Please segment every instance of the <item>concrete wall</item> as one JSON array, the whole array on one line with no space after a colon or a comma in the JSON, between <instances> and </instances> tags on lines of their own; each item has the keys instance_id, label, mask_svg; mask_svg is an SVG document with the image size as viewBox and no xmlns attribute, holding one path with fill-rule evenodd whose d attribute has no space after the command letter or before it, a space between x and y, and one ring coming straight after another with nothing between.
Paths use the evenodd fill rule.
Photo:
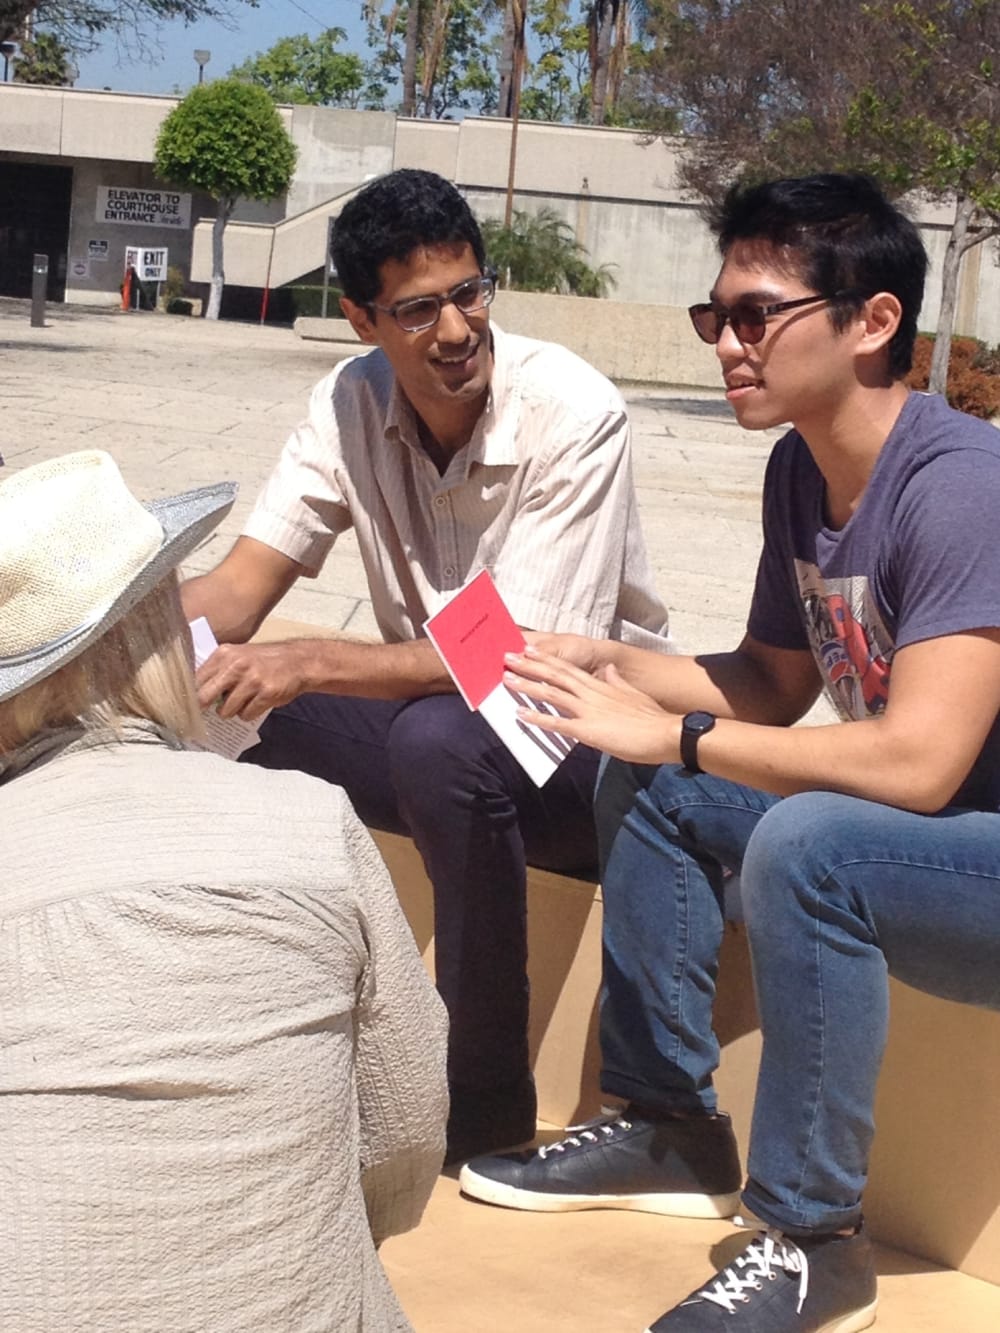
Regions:
<instances>
[{"instance_id":1,"label":"concrete wall","mask_svg":"<svg viewBox=\"0 0 1000 1333\"><path fill-rule=\"evenodd\" d=\"M354 188L365 181L393 169L396 116L389 113L297 106L292 108L290 132L298 150L295 177L285 205L284 216L293 216Z\"/></svg>"},{"instance_id":2,"label":"concrete wall","mask_svg":"<svg viewBox=\"0 0 1000 1333\"><path fill-rule=\"evenodd\" d=\"M66 297L67 303L100 304L118 304L126 246L167 247L169 265L189 271L192 233L190 229L108 223L97 219L98 187L105 186L163 189L150 166L141 162L126 163L104 159L87 159L74 161L74 183L69 236L69 278ZM191 201L193 217L215 205L207 196L195 193ZM93 240L107 242L107 259L91 259L89 242ZM73 275L73 264L87 262L88 273L84 276Z\"/></svg>"},{"instance_id":3,"label":"concrete wall","mask_svg":"<svg viewBox=\"0 0 1000 1333\"><path fill-rule=\"evenodd\" d=\"M644 304L499 290L490 314L505 331L556 342L575 352L614 381L720 388L720 374L713 349L695 337L685 308L656 304ZM295 329L303 338L328 340L364 351L346 319L297 319Z\"/></svg>"},{"instance_id":4,"label":"concrete wall","mask_svg":"<svg viewBox=\"0 0 1000 1333\"><path fill-rule=\"evenodd\" d=\"M694 205L677 188L674 150L659 140L647 145L631 131L521 122L518 132L514 205L527 211L549 206L566 220L594 264L612 266L617 301L682 307L706 295L718 265L713 245ZM227 267L246 285L263 285L271 244L249 229L241 236L238 222L265 224L311 212L390 167L419 166L435 170L458 183L481 218L503 216L511 141L511 122L493 119L435 122L397 119L390 114L290 106L280 111L300 152L297 172L289 197L265 206L242 200L227 238ZM70 161L78 168L79 196L73 196L73 246L87 237L86 218L96 184L132 183L125 164L149 166L157 131L175 99L0 84L0 143L3 151L45 162ZM957 330L1000 343L1000 274L994 242L968 252L963 263ZM941 266L950 221L947 209L924 204L918 216L933 264L920 327L933 330L937 318ZM325 228L309 223L297 229L296 276L318 269L324 263ZM76 280L70 272L66 300L91 300L100 296L100 276ZM212 201L200 200L193 218L215 214ZM86 163L99 163L114 176L96 179ZM106 296L117 292L117 279L106 282ZM149 228L149 244L159 243Z\"/></svg>"}]
</instances>

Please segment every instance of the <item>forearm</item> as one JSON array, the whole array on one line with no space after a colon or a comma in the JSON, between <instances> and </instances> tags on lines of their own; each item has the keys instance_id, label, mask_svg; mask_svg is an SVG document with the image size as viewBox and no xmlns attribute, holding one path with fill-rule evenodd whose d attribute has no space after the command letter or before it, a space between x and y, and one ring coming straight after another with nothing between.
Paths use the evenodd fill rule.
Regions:
<instances>
[{"instance_id":1,"label":"forearm","mask_svg":"<svg viewBox=\"0 0 1000 1333\"><path fill-rule=\"evenodd\" d=\"M768 725L787 725L801 716L815 697L819 687L818 677L813 693L789 697L776 690L773 674L765 671L753 657L742 651L690 656L660 654L619 642L605 641L596 645L595 668L612 665L629 684L651 697L667 712L681 714L696 710L705 710L717 716Z\"/></svg>"},{"instance_id":2,"label":"forearm","mask_svg":"<svg viewBox=\"0 0 1000 1333\"><path fill-rule=\"evenodd\" d=\"M454 684L430 640L422 639L398 644L378 644L338 640L298 640L284 646L303 655L304 690L368 698L401 700L434 694L454 692Z\"/></svg>"},{"instance_id":3,"label":"forearm","mask_svg":"<svg viewBox=\"0 0 1000 1333\"><path fill-rule=\"evenodd\" d=\"M187 579L180 588L184 610L189 622L203 616L207 619L219 643L245 643L256 633L266 614L266 609L248 603L229 579L218 569L208 574Z\"/></svg>"},{"instance_id":4,"label":"forearm","mask_svg":"<svg viewBox=\"0 0 1000 1333\"><path fill-rule=\"evenodd\" d=\"M698 742L698 764L708 773L783 796L814 790L832 791L921 813L934 813L948 804L961 780L942 772L928 758L927 748L914 733L896 729L884 716L856 722L840 722L818 727L768 727L723 719ZM679 758L680 720L675 718L676 740L665 747L672 761Z\"/></svg>"}]
</instances>

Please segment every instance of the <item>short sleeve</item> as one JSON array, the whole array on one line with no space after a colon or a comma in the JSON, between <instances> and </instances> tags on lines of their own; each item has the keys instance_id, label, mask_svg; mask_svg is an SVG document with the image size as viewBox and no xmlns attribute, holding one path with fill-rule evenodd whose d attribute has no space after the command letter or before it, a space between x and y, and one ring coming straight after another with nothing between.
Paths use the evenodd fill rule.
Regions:
<instances>
[{"instance_id":1,"label":"short sleeve","mask_svg":"<svg viewBox=\"0 0 1000 1333\"><path fill-rule=\"evenodd\" d=\"M897 517L898 536L892 558L893 576L897 592L896 648L915 642L974 629L1000 627L1000 548L997 541L997 515L1000 511L1000 454L984 449L966 448L937 455L911 478L901 496Z\"/></svg>"},{"instance_id":2,"label":"short sleeve","mask_svg":"<svg viewBox=\"0 0 1000 1333\"><path fill-rule=\"evenodd\" d=\"M352 526L350 513L338 476L341 453L339 444L342 425L337 399L344 396L336 392L339 367L316 386L310 398L307 418L290 436L243 529L243 533L282 552L314 574L319 572L338 535Z\"/></svg>"}]
</instances>

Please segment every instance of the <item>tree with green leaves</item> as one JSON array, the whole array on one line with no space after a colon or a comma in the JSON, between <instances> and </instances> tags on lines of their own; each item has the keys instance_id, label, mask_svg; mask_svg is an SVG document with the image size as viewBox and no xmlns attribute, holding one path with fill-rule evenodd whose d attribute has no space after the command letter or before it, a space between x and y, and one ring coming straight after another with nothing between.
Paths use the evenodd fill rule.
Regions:
<instances>
[{"instance_id":1,"label":"tree with green leaves","mask_svg":"<svg viewBox=\"0 0 1000 1333\"><path fill-rule=\"evenodd\" d=\"M855 5L830 6L823 0L683 0L666 20L648 81L659 112L674 111L682 126L680 181L702 198L713 202L736 177L756 179L834 169L859 169L871 172L892 195L907 192L937 201L951 209L952 227L943 267L941 301L931 389L945 391L961 254L1000 232L1000 5L994 0L867 0Z\"/></svg>"},{"instance_id":2,"label":"tree with green leaves","mask_svg":"<svg viewBox=\"0 0 1000 1333\"><path fill-rule=\"evenodd\" d=\"M899 191L914 191L950 206L952 222L942 265L941 301L928 387L935 392L945 392L962 257L972 248L1000 235L1000 7L995 0L916 0L910 3L871 0L864 6L878 23L894 22L898 34L889 54L889 74L861 89L853 101L848 119L848 140L862 149L859 155L878 176Z\"/></svg>"},{"instance_id":3,"label":"tree with green leaves","mask_svg":"<svg viewBox=\"0 0 1000 1333\"><path fill-rule=\"evenodd\" d=\"M588 68L589 34L587 27L572 10L569 0L542 0L533 11L532 29L536 54L521 96L521 115L527 119L555 122L565 121L584 122L589 116L589 91Z\"/></svg>"},{"instance_id":4,"label":"tree with green leaves","mask_svg":"<svg viewBox=\"0 0 1000 1333\"><path fill-rule=\"evenodd\" d=\"M224 282L223 241L225 228L239 197L270 201L287 191L295 168L296 150L269 95L262 89L230 77L195 87L164 120L155 146L154 171L163 182L208 192L218 203L213 230L211 291L206 317L218 319Z\"/></svg>"},{"instance_id":5,"label":"tree with green leaves","mask_svg":"<svg viewBox=\"0 0 1000 1333\"><path fill-rule=\"evenodd\" d=\"M149 49L159 25L166 21L179 20L187 24L206 18L227 19L233 6L227 0L85 0L0 0L0 41L22 41L28 30L50 32L72 52L92 51L103 36L114 36L122 48L132 53L141 53ZM254 5L257 0L245 0Z\"/></svg>"},{"instance_id":6,"label":"tree with green leaves","mask_svg":"<svg viewBox=\"0 0 1000 1333\"><path fill-rule=\"evenodd\" d=\"M286 103L372 109L382 109L385 88L371 77L369 66L358 54L337 49L347 36L345 30L336 27L327 29L314 39L305 34L283 37L265 52L256 55L230 71L230 76L264 88L276 103Z\"/></svg>"},{"instance_id":7,"label":"tree with green leaves","mask_svg":"<svg viewBox=\"0 0 1000 1333\"><path fill-rule=\"evenodd\" d=\"M70 52L54 34L40 31L33 39L21 43L18 57L14 65L13 81L20 83L55 86L70 86L77 72L71 68Z\"/></svg>"},{"instance_id":8,"label":"tree with green leaves","mask_svg":"<svg viewBox=\"0 0 1000 1333\"><path fill-rule=\"evenodd\" d=\"M587 261L587 252L576 239L569 224L551 208L545 207L534 213L514 210L510 226L505 226L497 219L487 219L481 225L487 255L497 270L499 286L507 288L605 298L614 287L613 266L607 264L594 268Z\"/></svg>"},{"instance_id":9,"label":"tree with green leaves","mask_svg":"<svg viewBox=\"0 0 1000 1333\"><path fill-rule=\"evenodd\" d=\"M376 50L383 69L400 82L402 93L399 114L441 118L455 111L473 110L489 115L496 107L496 82L493 57L489 45L489 14L478 0L406 0L383 13L374 1L369 6L369 45Z\"/></svg>"}]
</instances>

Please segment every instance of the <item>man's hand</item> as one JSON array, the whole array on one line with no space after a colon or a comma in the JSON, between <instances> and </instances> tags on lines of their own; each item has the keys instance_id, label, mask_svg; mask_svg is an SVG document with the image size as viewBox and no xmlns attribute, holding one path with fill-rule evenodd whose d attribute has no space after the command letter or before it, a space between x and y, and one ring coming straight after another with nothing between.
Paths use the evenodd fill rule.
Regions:
<instances>
[{"instance_id":1,"label":"man's hand","mask_svg":"<svg viewBox=\"0 0 1000 1333\"><path fill-rule=\"evenodd\" d=\"M292 641L269 644L221 645L197 672L198 698L203 709L217 702L219 717L226 718L237 716L251 722L270 708L281 706L313 687L310 673L313 656L310 640Z\"/></svg>"},{"instance_id":2,"label":"man's hand","mask_svg":"<svg viewBox=\"0 0 1000 1333\"><path fill-rule=\"evenodd\" d=\"M546 731L565 735L628 762L651 764L679 761L680 717L664 711L652 698L627 683L612 664L600 668L597 676L533 646L524 654L508 654L504 682L509 688L535 700L553 705L562 716L524 708L518 709L521 719Z\"/></svg>"}]
</instances>

